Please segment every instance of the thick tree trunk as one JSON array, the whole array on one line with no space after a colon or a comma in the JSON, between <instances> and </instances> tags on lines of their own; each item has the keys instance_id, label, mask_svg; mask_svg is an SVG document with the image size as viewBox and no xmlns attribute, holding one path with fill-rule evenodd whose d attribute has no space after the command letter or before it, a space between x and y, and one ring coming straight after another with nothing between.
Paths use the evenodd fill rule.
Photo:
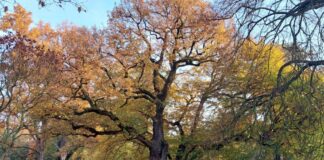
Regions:
<instances>
[{"instance_id":1,"label":"thick tree trunk","mask_svg":"<svg viewBox=\"0 0 324 160\"><path fill-rule=\"evenodd\" d=\"M153 130L152 145L150 149L150 160L167 160L168 152L168 144L165 140L164 138L163 123L163 113L164 107L162 104L158 104L156 107L156 114L153 119Z\"/></svg>"}]
</instances>

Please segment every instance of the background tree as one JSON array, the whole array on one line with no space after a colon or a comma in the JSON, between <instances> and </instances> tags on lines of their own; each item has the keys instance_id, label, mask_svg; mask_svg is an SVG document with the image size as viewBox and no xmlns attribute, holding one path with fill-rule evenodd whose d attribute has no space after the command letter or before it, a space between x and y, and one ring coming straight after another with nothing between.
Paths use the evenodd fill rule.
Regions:
<instances>
[{"instance_id":1,"label":"background tree","mask_svg":"<svg viewBox=\"0 0 324 160\"><path fill-rule=\"evenodd\" d=\"M234 1L216 1L215 9L222 13L219 18L233 18L237 25L237 33L235 37L238 41L238 48L240 48L244 42L252 37L257 40L261 40L270 45L281 45L288 52L290 57L281 68L278 73L277 80L277 87L273 90L269 100L271 108L276 112L274 117L278 118L276 121L280 121L276 114L279 113L283 114L287 113L290 107L302 106L309 109L315 109L313 102L308 105L299 101L304 100L311 102L313 98L307 96L304 98L299 97L311 94L306 88L310 87L316 92L322 90L314 88L313 78L317 79L315 72L318 72L321 76L323 62L322 47L320 47L323 43L321 25L322 27L323 3L315 0L298 1L241 1L237 3ZM294 90L300 93L300 96L295 95L299 99L291 100L283 97L287 97ZM294 119L300 116L295 115L288 115ZM323 120L317 119L317 121L321 126ZM280 104L279 110L285 110L281 112L277 110L278 103ZM321 83L318 83L314 86L321 86ZM280 159L280 154L275 157ZM286 74L282 72L289 70ZM300 104L292 103L293 102L299 102ZM275 102L278 98L280 102ZM301 131L297 133L303 135ZM318 144L322 143L320 139ZM308 92L306 95L304 92ZM322 114L322 112L317 113Z\"/></svg>"}]
</instances>

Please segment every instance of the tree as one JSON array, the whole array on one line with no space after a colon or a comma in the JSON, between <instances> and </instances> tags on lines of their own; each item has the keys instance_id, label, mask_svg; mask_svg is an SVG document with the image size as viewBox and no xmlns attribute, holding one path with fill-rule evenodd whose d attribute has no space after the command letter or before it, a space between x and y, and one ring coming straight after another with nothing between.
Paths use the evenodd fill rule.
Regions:
<instances>
[{"instance_id":1,"label":"tree","mask_svg":"<svg viewBox=\"0 0 324 160\"><path fill-rule=\"evenodd\" d=\"M311 103L310 107L299 101L302 100L312 102L313 97L305 96L313 94L303 89L310 87L316 92L322 92L317 86L323 85L319 82L315 86L313 82L319 77L315 72L322 76L323 57L322 52L322 47L320 47L323 43L321 25L322 27L323 2L314 0L296 1L242 1L238 3L227 1L215 1L216 6L223 6L215 9L220 10L220 18L233 18L237 25L237 33L235 37L239 42L237 47L240 48L245 40L253 38L263 41L270 45L281 45L289 53L291 58L283 64L279 70L277 78L277 85L270 95L270 99L267 100L271 108L276 112L281 114L288 113L289 108L289 104L295 107L300 106L312 108L318 105ZM299 99L284 99L292 93L294 89L301 94L295 94ZM280 97L280 108L285 111L276 111L278 106L278 97ZM315 121L322 125L322 121L318 119ZM299 117L300 113L297 114L292 119ZM280 121L279 115L276 115L277 121ZM302 103L298 105L290 101ZM280 154L275 157L280 159ZM286 74L282 72L289 70ZM303 135L300 131L297 133ZM305 94L304 91L309 93ZM317 100L316 102L322 103ZM308 117L303 114L304 117ZM275 124L278 122L272 122ZM292 117L291 115L287 117Z\"/></svg>"},{"instance_id":2,"label":"tree","mask_svg":"<svg viewBox=\"0 0 324 160\"><path fill-rule=\"evenodd\" d=\"M292 60L287 63L284 67L295 64L305 65L304 69L323 65L322 54L322 47L320 47L323 43L321 26L323 25L321 20L323 13L323 2L315 0L309 0L297 2L293 2L288 0L280 1L261 1L256 2L248 0L237 3L231 1L217 0L214 5L222 6L215 9L221 9L219 18L233 18L236 23L237 21L237 34L236 38L241 39L247 39L254 37L257 39L263 39L265 42L275 44L281 44L283 48L287 48L297 56L303 50L307 55L302 58Z\"/></svg>"},{"instance_id":3,"label":"tree","mask_svg":"<svg viewBox=\"0 0 324 160\"><path fill-rule=\"evenodd\" d=\"M4 33L4 37L1 37L2 43L2 49L1 61L2 63L1 74L3 78L4 87L1 92L3 105L1 107L1 114L7 115L9 117L4 121L10 125L5 126L5 130L9 130L15 137L13 138L11 147L15 148L15 140L33 138L35 143L34 147L25 147L36 153L35 159L44 159L45 139L47 120L42 116L37 116L40 115L39 109L40 105L50 105L49 93L53 88L47 87L54 83L55 76L58 70L56 70L58 62L53 51L49 49L56 45L52 40L50 45L48 39L53 38L53 32L48 25L44 25L41 23L35 28L30 27L31 21L31 13L27 12L24 8L19 5L14 6L15 12L6 14L1 20L0 26ZM15 128L11 128L12 124Z\"/></svg>"},{"instance_id":4,"label":"tree","mask_svg":"<svg viewBox=\"0 0 324 160\"><path fill-rule=\"evenodd\" d=\"M185 72L193 68L215 60L217 56L222 56L226 54L219 51L226 45L226 41L219 41L224 37L220 34L225 24L219 21L210 20L215 15L209 3L201 1L171 1L166 2L158 1L126 1L114 9L109 20L109 26L106 32L107 39L99 44L99 48L93 50L93 44L98 44L97 42L91 43L91 47L81 47L73 48L73 41L72 36L68 36L67 48L73 49L69 53L79 54L75 57L71 55L75 59L66 64L72 70L77 67L76 73L80 76L71 83L73 99L80 99L88 103L84 108L74 113L83 117L92 114L105 117L111 120L117 130L97 129L92 125L83 125L72 122L72 129L84 129L95 135L106 135L125 134L134 141L148 148L150 152L150 159L167 159L169 145L165 138L165 128L164 115L171 89L179 71ZM139 104L145 105L149 109L140 112L144 118L142 123L148 123L147 130L139 132L137 127L126 122L128 116L115 114L118 110L117 106L143 108ZM92 35L86 42L77 42L87 46L92 39ZM111 106L99 106L100 102L111 103ZM87 57L81 57L80 54L88 53ZM103 73L106 77L98 76ZM99 85L106 86L100 89ZM130 102L138 104L133 106ZM72 72L67 72L70 76ZM152 126L152 132L149 131Z\"/></svg>"}]
</instances>

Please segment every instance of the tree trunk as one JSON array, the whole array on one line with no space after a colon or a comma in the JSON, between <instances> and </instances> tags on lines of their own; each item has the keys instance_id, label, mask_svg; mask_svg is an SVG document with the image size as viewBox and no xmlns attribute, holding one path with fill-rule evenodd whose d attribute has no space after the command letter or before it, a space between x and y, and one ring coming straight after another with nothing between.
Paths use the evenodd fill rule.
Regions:
<instances>
[{"instance_id":1,"label":"tree trunk","mask_svg":"<svg viewBox=\"0 0 324 160\"><path fill-rule=\"evenodd\" d=\"M150 160L167 160L168 152L168 144L165 140L164 138L163 123L163 114L164 106L161 104L157 104L156 107L156 113L153 119L153 130L152 145L150 149Z\"/></svg>"},{"instance_id":2,"label":"tree trunk","mask_svg":"<svg viewBox=\"0 0 324 160\"><path fill-rule=\"evenodd\" d=\"M193 138L193 137L195 133L199 122L201 118L201 113L203 109L204 105L207 100L207 96L206 96L203 94L200 101L196 112L195 115L191 129L190 133L189 138ZM185 157L187 157L189 153L186 150L190 147L188 143L181 142L178 147L178 149L176 155L176 160L188 159ZM184 136L185 135L180 135L183 136L182 138L184 138Z\"/></svg>"},{"instance_id":3,"label":"tree trunk","mask_svg":"<svg viewBox=\"0 0 324 160\"><path fill-rule=\"evenodd\" d=\"M176 160L182 160L185 154L186 148L186 144L182 143L178 146L178 148L176 156Z\"/></svg>"},{"instance_id":4,"label":"tree trunk","mask_svg":"<svg viewBox=\"0 0 324 160\"><path fill-rule=\"evenodd\" d=\"M281 160L281 155L279 154L275 154L274 160Z\"/></svg>"},{"instance_id":5,"label":"tree trunk","mask_svg":"<svg viewBox=\"0 0 324 160\"><path fill-rule=\"evenodd\" d=\"M67 141L66 137L64 136L60 136L58 140L57 147L58 145L59 159L60 160L64 160L66 159L68 154L67 153L66 151L62 151L62 148L66 145Z\"/></svg>"},{"instance_id":6,"label":"tree trunk","mask_svg":"<svg viewBox=\"0 0 324 160\"><path fill-rule=\"evenodd\" d=\"M204 95L203 94L199 104L196 112L195 115L193 123L191 127L191 131L190 135L193 136L195 133L199 122L201 118L201 113L203 109L204 105L207 100L207 97Z\"/></svg>"},{"instance_id":7,"label":"tree trunk","mask_svg":"<svg viewBox=\"0 0 324 160\"><path fill-rule=\"evenodd\" d=\"M44 160L45 158L45 153L46 137L47 139L45 131L47 126L47 120L41 120L39 123L40 127L39 125L40 129L39 127L40 133L39 131L39 136L36 136L36 151L37 151L36 155L36 159L39 160Z\"/></svg>"},{"instance_id":8,"label":"tree trunk","mask_svg":"<svg viewBox=\"0 0 324 160\"><path fill-rule=\"evenodd\" d=\"M36 156L37 154L36 159L39 160L44 160L45 158L45 140L43 136L40 137L42 138L37 139L36 146L37 153Z\"/></svg>"}]
</instances>

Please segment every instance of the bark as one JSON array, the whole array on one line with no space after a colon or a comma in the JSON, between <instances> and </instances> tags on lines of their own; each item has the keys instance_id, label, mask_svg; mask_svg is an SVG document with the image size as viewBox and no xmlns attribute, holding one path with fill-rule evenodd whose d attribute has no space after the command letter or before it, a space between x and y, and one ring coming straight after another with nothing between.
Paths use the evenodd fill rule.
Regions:
<instances>
[{"instance_id":1,"label":"bark","mask_svg":"<svg viewBox=\"0 0 324 160\"><path fill-rule=\"evenodd\" d=\"M276 154L274 158L274 160L281 160L281 158L280 154Z\"/></svg>"},{"instance_id":2,"label":"bark","mask_svg":"<svg viewBox=\"0 0 324 160\"><path fill-rule=\"evenodd\" d=\"M186 148L186 144L182 143L178 146L176 157L176 160L182 160L185 154Z\"/></svg>"},{"instance_id":3,"label":"bark","mask_svg":"<svg viewBox=\"0 0 324 160\"><path fill-rule=\"evenodd\" d=\"M36 159L39 160L44 160L45 158L45 141L44 137L40 137L42 138L37 139L36 146L36 152L37 150Z\"/></svg>"},{"instance_id":4,"label":"bark","mask_svg":"<svg viewBox=\"0 0 324 160\"><path fill-rule=\"evenodd\" d=\"M62 149L65 145L67 142L67 140L65 136L60 136L62 137L59 137L58 143L57 143L59 155L59 160L65 160L67 157L67 153L66 151L62 151Z\"/></svg>"},{"instance_id":5,"label":"bark","mask_svg":"<svg viewBox=\"0 0 324 160\"><path fill-rule=\"evenodd\" d=\"M47 126L47 120L42 120L40 123L40 131L41 131L39 136L36 136L36 151L37 151L36 155L36 159L39 160L44 160L45 158L45 151L46 137L47 139L45 131Z\"/></svg>"},{"instance_id":6,"label":"bark","mask_svg":"<svg viewBox=\"0 0 324 160\"><path fill-rule=\"evenodd\" d=\"M198 106L197 110L195 115L193 124L191 128L191 135L194 135L196 131L198 125L198 121L199 123L201 116L200 118L202 110L205 103L207 99L207 96L203 95Z\"/></svg>"},{"instance_id":7,"label":"bark","mask_svg":"<svg viewBox=\"0 0 324 160\"><path fill-rule=\"evenodd\" d=\"M164 138L163 125L163 115L164 105L160 103L156 105L156 113L154 117L153 118L153 130L152 145L150 148L150 160L167 160L168 154L168 144L165 140Z\"/></svg>"}]
</instances>

